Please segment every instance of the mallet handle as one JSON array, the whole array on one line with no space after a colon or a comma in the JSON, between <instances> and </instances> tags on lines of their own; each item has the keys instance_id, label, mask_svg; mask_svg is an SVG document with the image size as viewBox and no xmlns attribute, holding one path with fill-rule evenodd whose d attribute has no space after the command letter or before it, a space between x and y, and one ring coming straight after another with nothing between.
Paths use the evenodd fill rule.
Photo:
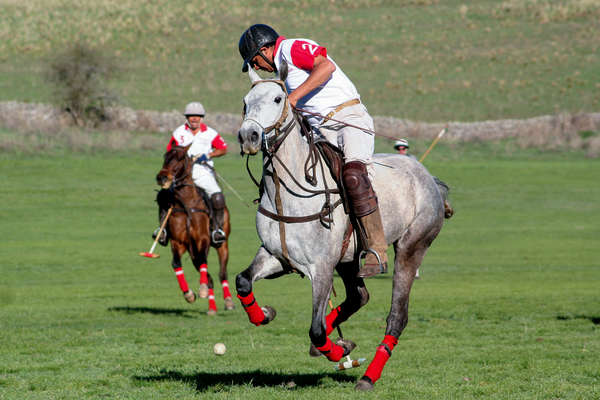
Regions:
<instances>
[{"instance_id":1,"label":"mallet handle","mask_svg":"<svg viewBox=\"0 0 600 400\"><path fill-rule=\"evenodd\" d=\"M340 338L343 338L343 335L341 329L339 325L336 326ZM331 310L334 308L330 297L329 301L329 305ZM334 292L335 294L335 291Z\"/></svg>"},{"instance_id":2,"label":"mallet handle","mask_svg":"<svg viewBox=\"0 0 600 400\"><path fill-rule=\"evenodd\" d=\"M173 208L173 206L171 206L168 211L161 225L158 233L149 252L149 253L153 253L153 252L160 237L162 232L166 226L167 223Z\"/></svg>"},{"instance_id":3,"label":"mallet handle","mask_svg":"<svg viewBox=\"0 0 600 400\"><path fill-rule=\"evenodd\" d=\"M432 143L423 155L419 160L419 162L422 162L426 157L432 149L437 143L445 133L447 129L447 127L444 127L439 133Z\"/></svg>"}]
</instances>

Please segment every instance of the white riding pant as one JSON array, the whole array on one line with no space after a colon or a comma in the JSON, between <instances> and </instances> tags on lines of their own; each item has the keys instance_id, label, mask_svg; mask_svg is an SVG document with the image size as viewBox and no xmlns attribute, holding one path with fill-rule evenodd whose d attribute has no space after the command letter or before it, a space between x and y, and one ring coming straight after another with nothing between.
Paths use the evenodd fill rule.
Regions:
<instances>
[{"instance_id":1,"label":"white riding pant","mask_svg":"<svg viewBox=\"0 0 600 400\"><path fill-rule=\"evenodd\" d=\"M366 164L370 179L373 180L373 169L371 163L372 156L374 152L374 134L369 133L357 128L345 125L342 123L330 120L323 123L319 128L322 134L333 144L337 144L344 154L344 162L359 161ZM352 106L346 107L333 115L332 118L350 124L373 131L374 131L374 123L365 106L361 103Z\"/></svg>"},{"instance_id":2,"label":"white riding pant","mask_svg":"<svg viewBox=\"0 0 600 400\"><path fill-rule=\"evenodd\" d=\"M206 192L209 197L216 193L221 192L221 189L218 184L216 180L215 175L212 169L206 165L198 164L194 164L192 170L192 178L195 185L201 188Z\"/></svg>"}]
</instances>

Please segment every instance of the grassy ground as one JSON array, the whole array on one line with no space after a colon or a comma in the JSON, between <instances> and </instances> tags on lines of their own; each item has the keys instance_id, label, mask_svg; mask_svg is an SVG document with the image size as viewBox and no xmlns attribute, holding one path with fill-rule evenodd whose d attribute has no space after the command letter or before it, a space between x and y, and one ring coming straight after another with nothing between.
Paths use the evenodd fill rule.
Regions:
<instances>
[{"instance_id":1,"label":"grassy ground","mask_svg":"<svg viewBox=\"0 0 600 400\"><path fill-rule=\"evenodd\" d=\"M106 52L121 68L121 76L113 85L122 98L122 104L138 109L179 110L191 99L200 99L210 112L240 112L241 100L248 87L248 80L240 71L241 65L237 45L241 33L252 23L267 22L287 37L310 37L327 46L331 55L354 81L373 115L384 115L423 121L466 121L529 117L560 112L597 111L600 104L599 85L600 56L598 36L600 13L598 2L587 0L484 0L473 2L458 0L342 0L325 2L312 0L290 2L254 0L244 1L163 0L141 3L133 0L82 2L71 0L0 0L0 8L4 18L0 19L0 100L53 101L51 88L43 75L49 61L75 41L82 41Z\"/></svg>"},{"instance_id":2,"label":"grassy ground","mask_svg":"<svg viewBox=\"0 0 600 400\"><path fill-rule=\"evenodd\" d=\"M151 246L149 235L156 223L153 178L162 160L158 151L126 153L100 150L91 155L59 150L43 155L0 153L0 166L6 177L1 195L0 300L0 399L95 398L258 398L273 399L356 398L352 385L366 367L337 374L327 360L309 358L310 283L295 275L255 284L258 302L275 306L278 318L265 328L251 326L239 306L232 312L223 312L220 288L216 292L219 315L208 318L206 301L189 305L183 300L169 264L168 250L159 247L160 259L150 260L136 256ZM600 336L598 240L600 233L600 162L583 159L579 153L542 154L513 150L506 144L466 145L460 150L442 145L425 161L430 170L451 185L456 215L446 225L423 262L422 279L414 283L408 326L373 393L360 398L499 398L584 399L600 397ZM342 328L345 335L358 343L354 356L371 358L383 334L391 293L391 279L387 276L368 280L371 302ZM234 222L231 239L230 280L248 265L258 245L254 225L254 209L247 208L226 190ZM238 155L231 154L216 162L220 173L249 201L256 195ZM229 350L223 358L212 355L213 343L225 342ZM189 282L196 286L197 275L186 258L184 264ZM209 260L209 271L216 273L214 253ZM380 152L390 144L379 142Z\"/></svg>"}]
</instances>

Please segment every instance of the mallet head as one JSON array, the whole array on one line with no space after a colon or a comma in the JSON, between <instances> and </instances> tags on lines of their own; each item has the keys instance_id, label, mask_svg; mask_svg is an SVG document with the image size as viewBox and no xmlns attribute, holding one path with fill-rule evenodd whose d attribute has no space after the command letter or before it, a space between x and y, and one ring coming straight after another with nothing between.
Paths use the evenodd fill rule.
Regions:
<instances>
[{"instance_id":1,"label":"mallet head","mask_svg":"<svg viewBox=\"0 0 600 400\"><path fill-rule=\"evenodd\" d=\"M356 360L352 360L349 356L347 360L336 365L335 368L336 370L341 371L353 368L359 367L362 363L366 361L366 359L364 358L360 358Z\"/></svg>"},{"instance_id":2,"label":"mallet head","mask_svg":"<svg viewBox=\"0 0 600 400\"><path fill-rule=\"evenodd\" d=\"M140 252L139 255L143 257L152 258L159 258L160 256L159 254L148 252Z\"/></svg>"}]
</instances>

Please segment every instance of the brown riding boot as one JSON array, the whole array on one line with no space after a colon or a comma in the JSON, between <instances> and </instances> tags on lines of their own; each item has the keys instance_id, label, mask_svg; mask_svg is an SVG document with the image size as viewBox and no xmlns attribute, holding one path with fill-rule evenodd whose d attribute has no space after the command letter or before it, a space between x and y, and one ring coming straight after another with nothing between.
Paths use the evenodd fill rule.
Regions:
<instances>
[{"instance_id":1,"label":"brown riding boot","mask_svg":"<svg viewBox=\"0 0 600 400\"><path fill-rule=\"evenodd\" d=\"M213 213L211 239L214 244L219 245L226 241L227 239L225 232L223 230L224 223L224 219L225 199L221 191L211 196L211 202Z\"/></svg>"},{"instance_id":2,"label":"brown riding boot","mask_svg":"<svg viewBox=\"0 0 600 400\"><path fill-rule=\"evenodd\" d=\"M359 221L366 235L368 249L366 251L365 263L360 269L358 276L363 278L370 277L377 274L387 272L387 245L383 230L383 226L375 192L374 191L369 178L366 165L358 161L352 161L345 164L343 168L343 181L352 211Z\"/></svg>"},{"instance_id":3,"label":"brown riding boot","mask_svg":"<svg viewBox=\"0 0 600 400\"><path fill-rule=\"evenodd\" d=\"M379 207L374 212L366 216L361 217L360 221L366 233L369 248L366 252L365 262L360 269L357 277L366 278L379 274L387 272L387 243L385 237Z\"/></svg>"}]
</instances>

